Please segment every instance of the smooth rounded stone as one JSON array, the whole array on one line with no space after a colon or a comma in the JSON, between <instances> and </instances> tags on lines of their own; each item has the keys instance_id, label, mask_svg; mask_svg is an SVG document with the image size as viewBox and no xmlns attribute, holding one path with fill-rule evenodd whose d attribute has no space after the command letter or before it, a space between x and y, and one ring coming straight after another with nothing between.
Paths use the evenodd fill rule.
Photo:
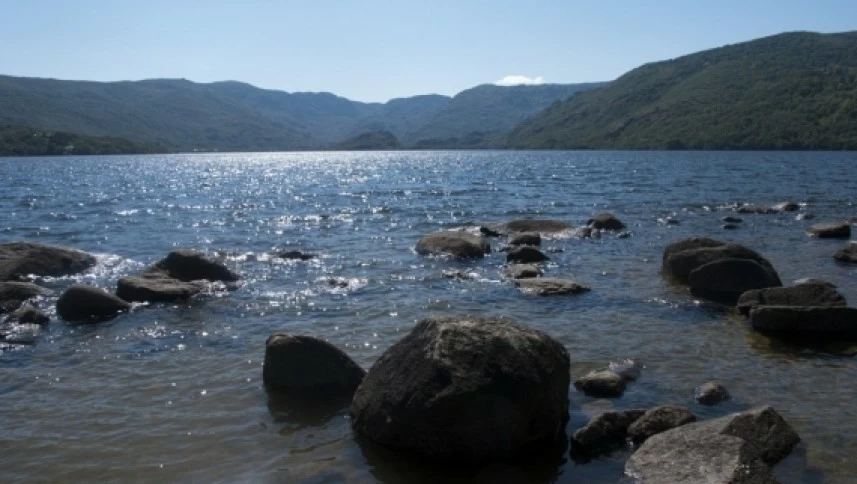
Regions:
<instances>
[{"instance_id":1,"label":"smooth rounded stone","mask_svg":"<svg viewBox=\"0 0 857 484\"><path fill-rule=\"evenodd\" d=\"M171 252L163 259L154 265L148 272L162 271L171 278L186 282L199 280L220 281L238 281L241 277L230 270L222 263L206 256L203 252L190 249L179 249Z\"/></svg>"},{"instance_id":2,"label":"smooth rounded stone","mask_svg":"<svg viewBox=\"0 0 857 484\"><path fill-rule=\"evenodd\" d=\"M788 287L774 287L747 291L740 296L736 305L737 310L744 315L749 315L751 309L758 306L847 306L845 298L839 293L833 285L822 281L812 281Z\"/></svg>"},{"instance_id":3,"label":"smooth rounded stone","mask_svg":"<svg viewBox=\"0 0 857 484\"><path fill-rule=\"evenodd\" d=\"M288 260L298 260L305 261L317 258L315 254L306 253L299 251L285 251L275 254L280 258Z\"/></svg>"},{"instance_id":4,"label":"smooth rounded stone","mask_svg":"<svg viewBox=\"0 0 857 484\"><path fill-rule=\"evenodd\" d=\"M572 451L576 454L581 454L593 457L625 446L627 442L627 430L634 422L645 414L645 409L634 409L619 411L606 411L595 417L583 427L577 430L571 438Z\"/></svg>"},{"instance_id":5,"label":"smooth rounded stone","mask_svg":"<svg viewBox=\"0 0 857 484\"><path fill-rule=\"evenodd\" d=\"M42 325L50 322L50 317L42 311L29 304L24 303L10 315L11 320L15 321L22 324L35 324Z\"/></svg>"},{"instance_id":6,"label":"smooth rounded stone","mask_svg":"<svg viewBox=\"0 0 857 484\"><path fill-rule=\"evenodd\" d=\"M536 248L528 246L519 246L521 247L516 247L509 250L506 257L507 262L526 263L536 263L545 261L550 259L546 255Z\"/></svg>"},{"instance_id":7,"label":"smooth rounded stone","mask_svg":"<svg viewBox=\"0 0 857 484\"><path fill-rule=\"evenodd\" d=\"M652 436L670 429L694 422L697 420L696 416L685 407L670 405L662 405L646 410L645 414L631 424L627 430L628 436L637 446Z\"/></svg>"},{"instance_id":8,"label":"smooth rounded stone","mask_svg":"<svg viewBox=\"0 0 857 484\"><path fill-rule=\"evenodd\" d=\"M849 242L842 248L837 251L834 256L835 259L841 262L850 263L857 263L857 243Z\"/></svg>"},{"instance_id":9,"label":"smooth rounded stone","mask_svg":"<svg viewBox=\"0 0 857 484\"><path fill-rule=\"evenodd\" d=\"M97 261L95 257L82 251L57 246L25 242L0 243L0 281L15 280L31 275L56 277L76 274L84 271L94 266Z\"/></svg>"},{"instance_id":10,"label":"smooth rounded stone","mask_svg":"<svg viewBox=\"0 0 857 484\"><path fill-rule=\"evenodd\" d=\"M551 234L566 231L572 229L572 225L564 221L544 219L524 219L511 221L506 224L506 229L511 232L537 232L541 234Z\"/></svg>"},{"instance_id":11,"label":"smooth rounded stone","mask_svg":"<svg viewBox=\"0 0 857 484\"><path fill-rule=\"evenodd\" d=\"M575 388L587 395L598 398L613 398L621 396L624 392L626 388L626 382L624 378L615 372L608 370L594 371L580 378L574 382Z\"/></svg>"},{"instance_id":12,"label":"smooth rounded stone","mask_svg":"<svg viewBox=\"0 0 857 484\"><path fill-rule=\"evenodd\" d=\"M515 279L516 286L526 293L540 296L573 295L591 291L589 287L570 280L538 277L538 278Z\"/></svg>"},{"instance_id":13,"label":"smooth rounded stone","mask_svg":"<svg viewBox=\"0 0 857 484\"><path fill-rule=\"evenodd\" d=\"M789 336L835 338L844 336L851 337L857 336L857 308L836 306L825 307L813 306L808 307L790 306L759 306L752 309L749 314L749 322L754 329L767 333Z\"/></svg>"},{"instance_id":14,"label":"smooth rounded stone","mask_svg":"<svg viewBox=\"0 0 857 484\"><path fill-rule=\"evenodd\" d=\"M275 333L268 338L266 342L263 370L263 382L269 390L286 393L308 398L351 398L367 373L341 350L329 342L310 336Z\"/></svg>"},{"instance_id":15,"label":"smooth rounded stone","mask_svg":"<svg viewBox=\"0 0 857 484\"><path fill-rule=\"evenodd\" d=\"M625 224L620 221L616 216L611 213L601 213L587 220L586 225L592 228L600 230L617 231L625 228Z\"/></svg>"},{"instance_id":16,"label":"smooth rounded stone","mask_svg":"<svg viewBox=\"0 0 857 484\"><path fill-rule=\"evenodd\" d=\"M143 302L170 302L187 299L199 293L205 288L201 282L184 282L170 277L162 273L145 273L140 276L132 276L119 279L116 293L118 297L126 301Z\"/></svg>"},{"instance_id":17,"label":"smooth rounded stone","mask_svg":"<svg viewBox=\"0 0 857 484\"><path fill-rule=\"evenodd\" d=\"M724 401L729 400L731 396L726 388L721 383L714 381L707 382L695 388L694 393L694 399L699 403L703 405L715 405Z\"/></svg>"},{"instance_id":18,"label":"smooth rounded stone","mask_svg":"<svg viewBox=\"0 0 857 484\"><path fill-rule=\"evenodd\" d=\"M131 304L104 290L93 286L81 284L73 284L60 295L56 305L58 316L67 321L76 322L95 322L107 320L131 309Z\"/></svg>"},{"instance_id":19,"label":"smooth rounded stone","mask_svg":"<svg viewBox=\"0 0 857 484\"><path fill-rule=\"evenodd\" d=\"M525 232L523 233L518 233L512 236L509 242L510 245L517 246L526 245L533 246L537 246L541 245L541 237L539 233L535 232Z\"/></svg>"},{"instance_id":20,"label":"smooth rounded stone","mask_svg":"<svg viewBox=\"0 0 857 484\"><path fill-rule=\"evenodd\" d=\"M415 249L418 254L425 255L449 255L456 258L463 259L469 259L482 258L485 254L490 252L490 244L482 237L465 232L455 231L444 231L425 235L418 243Z\"/></svg>"},{"instance_id":21,"label":"smooth rounded stone","mask_svg":"<svg viewBox=\"0 0 857 484\"><path fill-rule=\"evenodd\" d=\"M662 265L666 270L668 259L673 255L682 252L695 249L725 246L728 243L706 237L696 237L692 238L684 239L669 244L664 250L662 261Z\"/></svg>"},{"instance_id":22,"label":"smooth rounded stone","mask_svg":"<svg viewBox=\"0 0 857 484\"><path fill-rule=\"evenodd\" d=\"M358 434L385 446L406 450L439 461L476 462L518 458L525 454L538 452L564 439L564 427L568 420L569 356L563 345L544 333L504 319L460 317L425 318L404 338L392 346L377 360L356 392L351 406L352 426Z\"/></svg>"},{"instance_id":23,"label":"smooth rounded stone","mask_svg":"<svg viewBox=\"0 0 857 484\"><path fill-rule=\"evenodd\" d=\"M642 370L644 366L640 362L630 359L626 359L616 362L610 362L608 365L608 369L618 374L627 381L636 381L641 375Z\"/></svg>"},{"instance_id":24,"label":"smooth rounded stone","mask_svg":"<svg viewBox=\"0 0 857 484\"><path fill-rule=\"evenodd\" d=\"M772 264L757 252L743 246L735 244L723 244L716 246L709 246L693 247L682 250L677 250L671 245L666 248L664 254L664 273L678 281L686 282L692 271L708 263L728 259L743 259L752 260L773 271Z\"/></svg>"},{"instance_id":25,"label":"smooth rounded stone","mask_svg":"<svg viewBox=\"0 0 857 484\"><path fill-rule=\"evenodd\" d=\"M29 282L22 282L9 281L5 282L0 282L0 314L13 311L19 307L23 302L35 297L42 295L50 294L51 291Z\"/></svg>"},{"instance_id":26,"label":"smooth rounded stone","mask_svg":"<svg viewBox=\"0 0 857 484\"><path fill-rule=\"evenodd\" d=\"M721 227L722 229L727 230L735 230L740 228L740 226L735 224L731 224L727 223L729 224L723 224Z\"/></svg>"},{"instance_id":27,"label":"smooth rounded stone","mask_svg":"<svg viewBox=\"0 0 857 484\"><path fill-rule=\"evenodd\" d=\"M531 264L514 264L505 268L503 272L505 276L514 279L519 279L536 278L542 276L542 271L538 266Z\"/></svg>"},{"instance_id":28,"label":"smooth rounded stone","mask_svg":"<svg viewBox=\"0 0 857 484\"><path fill-rule=\"evenodd\" d=\"M692 271L688 279L692 294L701 297L730 304L736 303L742 294L750 290L781 286L782 284L777 274L772 268L764 266L753 260L745 259L726 259L708 263Z\"/></svg>"},{"instance_id":29,"label":"smooth rounded stone","mask_svg":"<svg viewBox=\"0 0 857 484\"><path fill-rule=\"evenodd\" d=\"M808 235L820 238L849 238L851 235L851 225L845 222L841 222L837 223L826 223L813 225L805 231Z\"/></svg>"}]
</instances>

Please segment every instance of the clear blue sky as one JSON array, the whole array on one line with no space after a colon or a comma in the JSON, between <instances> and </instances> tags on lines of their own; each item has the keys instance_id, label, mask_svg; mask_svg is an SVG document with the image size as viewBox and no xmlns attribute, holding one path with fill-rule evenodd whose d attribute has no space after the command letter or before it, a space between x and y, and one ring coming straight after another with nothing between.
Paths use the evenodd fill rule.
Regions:
<instances>
[{"instance_id":1,"label":"clear blue sky","mask_svg":"<svg viewBox=\"0 0 857 484\"><path fill-rule=\"evenodd\" d=\"M493 82L512 74L564 83L609 80L641 64L785 31L806 30L825 32L857 30L857 0L629 1L519 0L351 1L313 0L297 1L139 0L0 0L0 74L107 81L167 77L198 81L241 80L261 87L291 91L329 91L355 100L374 101L425 93L453 94L474 85Z\"/></svg>"}]
</instances>

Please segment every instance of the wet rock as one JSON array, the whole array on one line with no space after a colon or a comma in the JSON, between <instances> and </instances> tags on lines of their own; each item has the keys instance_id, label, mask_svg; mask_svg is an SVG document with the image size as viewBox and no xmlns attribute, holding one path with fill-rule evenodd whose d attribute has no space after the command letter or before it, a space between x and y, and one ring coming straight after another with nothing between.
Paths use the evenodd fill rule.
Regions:
<instances>
[{"instance_id":1,"label":"wet rock","mask_svg":"<svg viewBox=\"0 0 857 484\"><path fill-rule=\"evenodd\" d=\"M608 366L609 370L614 372L622 377L625 381L636 381L641 375L643 367L642 363L631 359L626 359L616 362L610 362Z\"/></svg>"},{"instance_id":2,"label":"wet rock","mask_svg":"<svg viewBox=\"0 0 857 484\"><path fill-rule=\"evenodd\" d=\"M592 228L600 230L617 231L625 228L625 224L620 221L616 216L610 213L602 213L590 218L586 223L586 225Z\"/></svg>"},{"instance_id":3,"label":"wet rock","mask_svg":"<svg viewBox=\"0 0 857 484\"><path fill-rule=\"evenodd\" d=\"M218 281L238 281L241 277L228 269L224 264L208 257L203 252L187 249L179 249L169 253L166 258L158 262L147 272L163 272L169 277L184 282L201 280Z\"/></svg>"},{"instance_id":4,"label":"wet rock","mask_svg":"<svg viewBox=\"0 0 857 484\"><path fill-rule=\"evenodd\" d=\"M509 242L510 245L517 246L526 245L533 246L537 246L541 245L541 237L539 233L535 232L525 232L513 235Z\"/></svg>"},{"instance_id":5,"label":"wet rock","mask_svg":"<svg viewBox=\"0 0 857 484\"><path fill-rule=\"evenodd\" d=\"M727 230L734 230L740 228L740 226L735 224L723 224L721 227L722 229Z\"/></svg>"},{"instance_id":6,"label":"wet rock","mask_svg":"<svg viewBox=\"0 0 857 484\"><path fill-rule=\"evenodd\" d=\"M50 291L35 284L26 282L20 282L9 281L5 282L0 282L0 314L14 311L24 302L32 298L42 295L50 294Z\"/></svg>"},{"instance_id":7,"label":"wet rock","mask_svg":"<svg viewBox=\"0 0 857 484\"><path fill-rule=\"evenodd\" d=\"M625 446L627 442L627 430L634 422L645 414L645 410L641 409L619 411L607 411L595 417L584 427L576 431L571 439L572 450L575 454L593 457Z\"/></svg>"},{"instance_id":8,"label":"wet rock","mask_svg":"<svg viewBox=\"0 0 857 484\"><path fill-rule=\"evenodd\" d=\"M816 307L780 306L759 306L751 309L749 321L752 327L757 330L767 333L788 336L824 338L853 337L857 336L857 308L845 307Z\"/></svg>"},{"instance_id":9,"label":"wet rock","mask_svg":"<svg viewBox=\"0 0 857 484\"><path fill-rule=\"evenodd\" d=\"M564 221L543 219L525 219L521 220L516 220L506 223L507 230L511 232L537 232L541 234L551 234L566 231L572 229L572 225Z\"/></svg>"},{"instance_id":10,"label":"wet rock","mask_svg":"<svg viewBox=\"0 0 857 484\"><path fill-rule=\"evenodd\" d=\"M705 405L715 405L724 401L729 400L731 396L726 388L720 383L715 381L711 381L699 386L694 389L694 399L699 403Z\"/></svg>"},{"instance_id":11,"label":"wet rock","mask_svg":"<svg viewBox=\"0 0 857 484\"><path fill-rule=\"evenodd\" d=\"M741 314L747 316L753 307L769 305L774 306L846 306L846 300L836 289L834 285L821 281L815 280L789 287L776 287L746 291L739 297L736 307Z\"/></svg>"},{"instance_id":12,"label":"wet rock","mask_svg":"<svg viewBox=\"0 0 857 484\"><path fill-rule=\"evenodd\" d=\"M64 291L59 298L56 306L58 316L67 321L74 322L97 322L107 320L115 317L120 313L125 312L131 309L131 304L104 290L96 287L82 284L74 284Z\"/></svg>"},{"instance_id":13,"label":"wet rock","mask_svg":"<svg viewBox=\"0 0 857 484\"><path fill-rule=\"evenodd\" d=\"M849 242L842 248L837 251L834 256L835 259L841 262L850 263L857 263L857 243Z\"/></svg>"},{"instance_id":14,"label":"wet rock","mask_svg":"<svg viewBox=\"0 0 857 484\"><path fill-rule=\"evenodd\" d=\"M605 370L591 372L575 381L574 385L577 390L582 392L587 395L598 398L613 398L621 396L624 392L626 388L626 380L613 371Z\"/></svg>"},{"instance_id":15,"label":"wet rock","mask_svg":"<svg viewBox=\"0 0 857 484\"><path fill-rule=\"evenodd\" d=\"M800 204L790 201L781 202L776 204L771 207L778 212L792 212L796 211L800 209Z\"/></svg>"},{"instance_id":16,"label":"wet rock","mask_svg":"<svg viewBox=\"0 0 857 484\"><path fill-rule=\"evenodd\" d=\"M10 319L22 324L35 324L42 325L50 322L50 317L42 311L28 304L24 303L10 315Z\"/></svg>"},{"instance_id":17,"label":"wet rock","mask_svg":"<svg viewBox=\"0 0 857 484\"><path fill-rule=\"evenodd\" d=\"M117 284L117 296L123 300L137 302L170 302L188 299L202 291L205 287L204 283L194 281L186 282L175 279L158 272L151 272L136 276L126 277L119 280Z\"/></svg>"},{"instance_id":18,"label":"wet rock","mask_svg":"<svg viewBox=\"0 0 857 484\"><path fill-rule=\"evenodd\" d=\"M482 258L485 254L490 252L490 246L486 240L482 237L464 232L448 231L443 231L425 235L418 243L415 249L418 254L425 255L449 255L456 258L463 259L469 259Z\"/></svg>"},{"instance_id":19,"label":"wet rock","mask_svg":"<svg viewBox=\"0 0 857 484\"><path fill-rule=\"evenodd\" d=\"M507 262L522 263L536 263L545 261L550 259L546 255L534 247L526 246L519 247L516 247L509 250L506 257Z\"/></svg>"},{"instance_id":20,"label":"wet rock","mask_svg":"<svg viewBox=\"0 0 857 484\"><path fill-rule=\"evenodd\" d=\"M480 234L486 237L498 237L503 235L504 231L500 227L488 226L483 225L478 228Z\"/></svg>"},{"instance_id":21,"label":"wet rock","mask_svg":"<svg viewBox=\"0 0 857 484\"><path fill-rule=\"evenodd\" d=\"M769 261L753 250L737 244L729 244L706 238L695 238L680 241L670 245L664 250L663 267L664 274L681 282L687 282L692 271L708 263L729 259L745 259L754 261L773 272L773 268Z\"/></svg>"},{"instance_id":22,"label":"wet rock","mask_svg":"<svg viewBox=\"0 0 857 484\"><path fill-rule=\"evenodd\" d=\"M538 266L531 264L514 264L504 269L504 276L514 279L523 279L540 277L542 275L542 271Z\"/></svg>"},{"instance_id":23,"label":"wet rock","mask_svg":"<svg viewBox=\"0 0 857 484\"><path fill-rule=\"evenodd\" d=\"M740 217L732 216L725 216L720 219L725 223L731 224L742 223L743 221L744 220Z\"/></svg>"},{"instance_id":24,"label":"wet rock","mask_svg":"<svg viewBox=\"0 0 857 484\"><path fill-rule=\"evenodd\" d=\"M298 260L305 261L317 258L315 254L306 253L299 251L285 251L275 254L280 258L290 260Z\"/></svg>"},{"instance_id":25,"label":"wet rock","mask_svg":"<svg viewBox=\"0 0 857 484\"><path fill-rule=\"evenodd\" d=\"M696 421L696 416L685 407L670 405L663 405L646 410L645 414L631 424L627 430L628 436L637 446L653 435Z\"/></svg>"},{"instance_id":26,"label":"wet rock","mask_svg":"<svg viewBox=\"0 0 857 484\"><path fill-rule=\"evenodd\" d=\"M693 238L683 239L670 244L665 248L662 259L663 267L666 273L668 267L668 261L672 256L685 251L707 248L726 246L728 243L705 237L697 237ZM690 269L686 270L689 275Z\"/></svg>"},{"instance_id":27,"label":"wet rock","mask_svg":"<svg viewBox=\"0 0 857 484\"><path fill-rule=\"evenodd\" d=\"M263 370L263 383L270 390L307 398L351 398L367 373L341 350L330 343L315 337L282 333L275 333L268 338L266 342Z\"/></svg>"},{"instance_id":28,"label":"wet rock","mask_svg":"<svg viewBox=\"0 0 857 484\"><path fill-rule=\"evenodd\" d=\"M20 279L29 275L58 277L80 273L97 264L94 256L78 250L50 245L24 242L0 243L0 281L4 281Z\"/></svg>"},{"instance_id":29,"label":"wet rock","mask_svg":"<svg viewBox=\"0 0 857 484\"><path fill-rule=\"evenodd\" d=\"M515 284L524 292L541 296L572 295L590 291L589 287L570 280L538 277L540 278L534 278L516 279Z\"/></svg>"},{"instance_id":30,"label":"wet rock","mask_svg":"<svg viewBox=\"0 0 857 484\"><path fill-rule=\"evenodd\" d=\"M839 223L831 223L817 224L813 225L806 230L808 235L823 238L849 238L851 235L851 225L845 222Z\"/></svg>"},{"instance_id":31,"label":"wet rock","mask_svg":"<svg viewBox=\"0 0 857 484\"><path fill-rule=\"evenodd\" d=\"M776 272L768 266L764 266L753 260L747 259L724 259L705 264L691 272L688 281L691 291L694 295L729 304L734 304L743 293L750 290L781 286L782 284Z\"/></svg>"},{"instance_id":32,"label":"wet rock","mask_svg":"<svg viewBox=\"0 0 857 484\"><path fill-rule=\"evenodd\" d=\"M504 459L540 451L564 438L564 427L568 419L569 357L563 345L542 332L519 325L509 320L460 317L424 319L404 338L392 346L377 360L356 392L351 406L352 426L357 433L382 445L406 450L435 460L468 462Z\"/></svg>"},{"instance_id":33,"label":"wet rock","mask_svg":"<svg viewBox=\"0 0 857 484\"><path fill-rule=\"evenodd\" d=\"M696 424L704 428L709 432L725 435L729 435L741 438L751 443L760 451L762 458L767 464L772 465L786 457L800 440L799 436L774 408L770 406L764 406Z\"/></svg>"}]
</instances>

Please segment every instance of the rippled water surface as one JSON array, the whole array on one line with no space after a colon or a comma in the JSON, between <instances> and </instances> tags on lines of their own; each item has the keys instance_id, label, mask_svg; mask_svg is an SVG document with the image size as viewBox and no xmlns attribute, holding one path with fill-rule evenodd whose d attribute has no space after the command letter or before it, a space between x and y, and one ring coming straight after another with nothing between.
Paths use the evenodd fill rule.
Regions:
<instances>
[{"instance_id":1,"label":"rippled water surface","mask_svg":"<svg viewBox=\"0 0 857 484\"><path fill-rule=\"evenodd\" d=\"M573 378L624 357L644 362L643 376L618 400L595 400L570 389L572 412L569 434L601 410L679 402L704 418L763 404L773 404L799 432L804 442L776 469L784 482L838 482L857 480L857 345L803 346L755 335L741 318L717 306L696 301L683 289L667 285L658 275L662 250L671 240L704 234L748 245L769 257L785 282L815 276L835 283L851 304L857 302L857 271L831 259L843 242L808 238L802 230L811 223L857 216L857 153L400 152L192 155L121 157L0 159L0 241L27 240L71 246L99 255L99 264L85 275L36 281L57 291L80 280L114 290L117 278L134 273L180 246L226 255L229 265L245 277L237 291L211 293L182 304L145 307L101 325L77 326L56 320L44 329L16 327L19 344L0 348L0 482L26 481L375 482L616 482L621 479L624 453L579 465L561 455L534 462L455 471L423 465L358 440L351 434L346 408L300 407L269 399L261 385L261 366L266 336L280 330L321 336L339 346L366 368L424 316L447 314L501 315L542 330L563 342L571 354ZM632 237L555 238L544 245L551 258L546 275L574 278L591 286L592 292L575 297L541 298L522 294L499 275L505 256L496 250L482 261L466 263L417 256L412 249L421 235L441 229L522 218L559 218L577 225L601 211L611 211L628 224ZM794 214L744 215L740 230L722 231L720 220L735 202L772 203L794 199L816 220L797 221ZM715 377L725 383L735 398L726 405L707 409L692 402L692 388ZM301 250L321 256L308 262L283 261L269 255L280 250ZM478 275L473 282L443 278L443 269L465 269ZM679 226L659 223L667 215L677 218ZM52 309L54 297L39 302Z\"/></svg>"}]
</instances>

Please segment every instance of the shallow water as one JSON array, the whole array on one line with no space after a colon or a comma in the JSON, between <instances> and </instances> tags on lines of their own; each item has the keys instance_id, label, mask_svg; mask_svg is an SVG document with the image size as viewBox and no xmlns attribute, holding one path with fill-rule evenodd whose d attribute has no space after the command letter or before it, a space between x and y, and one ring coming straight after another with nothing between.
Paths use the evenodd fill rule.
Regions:
<instances>
[{"instance_id":1,"label":"shallow water","mask_svg":"<svg viewBox=\"0 0 857 484\"><path fill-rule=\"evenodd\" d=\"M704 235L749 245L770 259L786 283L804 277L820 277L836 284L851 304L857 302L857 268L838 264L830 257L843 243L806 237L802 230L812 223L857 216L857 153L397 152L130 156L118 157L0 159L0 241L27 240L71 246L99 254L100 264L86 275L36 281L57 291L79 279L113 290L117 278L136 272L180 246L227 254L229 265L245 276L237 291L215 291L184 304L148 306L98 326L75 326L56 320L40 332L36 327L14 327L24 345L5 345L0 352L0 481L51 481L370 482L617 482L622 478L623 454L575 465L561 448L536 462L452 470L427 466L353 438L345 408L307 408L269 400L260 382L266 336L279 330L322 336L342 348L365 367L427 315L462 314L506 316L545 331L564 343L572 357L572 377L627 357L645 363L642 377L618 400L595 400L570 389L572 408L569 435L599 411L671 403L685 404L701 417L712 417L762 404L773 404L797 430L804 442L776 470L784 482L840 482L857 479L857 402L857 345L807 346L775 340L753 333L742 319L664 282L658 274L663 246L682 237ZM521 218L559 218L578 225L600 211L612 211L629 225L630 238L551 239L544 246L552 258L545 275L574 278L593 287L591 293L565 298L526 296L500 277L502 252L468 263L420 257L411 250L423 234L440 229ZM738 231L721 230L721 219L735 202L772 203L794 199L817 219L797 222L794 214L746 215ZM708 409L692 402L693 387L716 377L734 395L730 403ZM271 252L298 249L321 256L308 262L278 260ZM479 275L474 282L443 278L443 269L466 269ZM672 214L681 224L668 226L657 220ZM40 302L51 309L55 297Z\"/></svg>"}]
</instances>

